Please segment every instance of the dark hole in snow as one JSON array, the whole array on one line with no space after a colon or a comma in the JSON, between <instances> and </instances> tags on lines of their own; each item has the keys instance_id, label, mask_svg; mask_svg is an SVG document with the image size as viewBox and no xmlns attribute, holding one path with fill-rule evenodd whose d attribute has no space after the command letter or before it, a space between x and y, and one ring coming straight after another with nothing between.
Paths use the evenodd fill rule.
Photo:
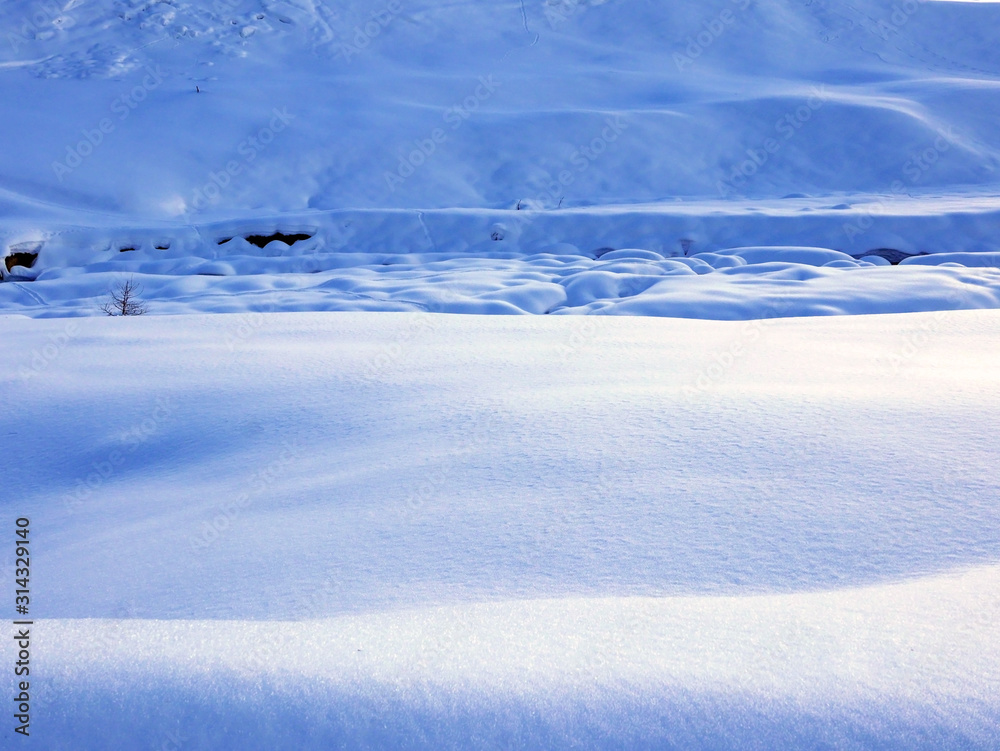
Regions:
<instances>
[{"instance_id":1,"label":"dark hole in snow","mask_svg":"<svg viewBox=\"0 0 1000 751\"><path fill-rule=\"evenodd\" d=\"M851 256L857 259L867 256L879 256L887 260L893 265L898 265L901 260L917 255L927 255L927 253L921 253L913 254L890 248L880 248L853 255Z\"/></svg>"},{"instance_id":2,"label":"dark hole in snow","mask_svg":"<svg viewBox=\"0 0 1000 751\"><path fill-rule=\"evenodd\" d=\"M135 251L137 248L134 246L124 246L119 248L119 252L128 252Z\"/></svg>"},{"instance_id":3,"label":"dark hole in snow","mask_svg":"<svg viewBox=\"0 0 1000 751\"><path fill-rule=\"evenodd\" d=\"M258 235L250 235L245 237L246 241L260 248L264 248L269 243L275 240L279 240L289 245L292 245L297 242L310 239L312 235L303 233L289 234L276 233L268 236Z\"/></svg>"},{"instance_id":4,"label":"dark hole in snow","mask_svg":"<svg viewBox=\"0 0 1000 751\"><path fill-rule=\"evenodd\" d=\"M15 252L6 256L5 261L5 265L8 272L12 270L14 266L21 266L27 268L32 268L38 256L38 252Z\"/></svg>"},{"instance_id":5,"label":"dark hole in snow","mask_svg":"<svg viewBox=\"0 0 1000 751\"><path fill-rule=\"evenodd\" d=\"M167 250L171 247L169 243L164 243L166 244L158 244L155 246L156 250Z\"/></svg>"},{"instance_id":6,"label":"dark hole in snow","mask_svg":"<svg viewBox=\"0 0 1000 751\"><path fill-rule=\"evenodd\" d=\"M275 240L281 241L289 245L292 245L297 242L310 239L314 235L304 233L290 234L279 233L268 235L248 235L243 237L247 242L261 249L265 248L267 244ZM230 241L233 237L226 237L218 240L218 244L222 245Z\"/></svg>"},{"instance_id":7,"label":"dark hole in snow","mask_svg":"<svg viewBox=\"0 0 1000 751\"><path fill-rule=\"evenodd\" d=\"M607 253L611 252L616 249L611 247L603 247L593 251L593 254L596 259L598 259Z\"/></svg>"}]
</instances>

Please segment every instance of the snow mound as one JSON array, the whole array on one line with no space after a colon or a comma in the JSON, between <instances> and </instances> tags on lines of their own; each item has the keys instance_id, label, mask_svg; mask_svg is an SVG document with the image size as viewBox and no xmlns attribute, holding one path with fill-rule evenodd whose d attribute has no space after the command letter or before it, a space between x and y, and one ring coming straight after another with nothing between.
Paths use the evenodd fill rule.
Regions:
<instances>
[{"instance_id":1,"label":"snow mound","mask_svg":"<svg viewBox=\"0 0 1000 751\"><path fill-rule=\"evenodd\" d=\"M746 247L720 250L714 251L720 255L732 255L741 257L749 264L761 264L775 262L816 266L824 266L836 261L844 261L854 265L854 258L838 251L822 248L796 247Z\"/></svg>"},{"instance_id":2,"label":"snow mound","mask_svg":"<svg viewBox=\"0 0 1000 751\"><path fill-rule=\"evenodd\" d=\"M546 247L550 252L523 252L515 242L497 241L460 250L351 252L327 247L328 235L315 224L298 233L255 232L244 226L236 233L208 227L200 234L166 240L163 235L122 234L115 241L104 235L77 232L35 243L29 268L24 253L9 256L0 291L0 310L42 317L98 315L110 289L128 277L138 282L152 313L296 311L412 311L493 314L617 314L719 319L749 319L816 315L906 312L1000 307L1000 270L996 253L950 253L908 258L907 263L892 267L877 255L878 262L859 261L837 250L805 247L743 247L685 256L638 249L587 251L568 243Z\"/></svg>"},{"instance_id":3,"label":"snow mound","mask_svg":"<svg viewBox=\"0 0 1000 751\"><path fill-rule=\"evenodd\" d=\"M480 748L819 748L828 743L847 749L993 748L1000 739L1000 711L993 688L1000 669L997 653L1000 567L888 586L786 596L731 598L626 598L537 600L418 610L302 622L93 620L43 622L38 647L46 656L47 719L39 734L50 749L139 748L150 738L192 749L465 748L472 737ZM942 651L941 637L962 632Z\"/></svg>"},{"instance_id":4,"label":"snow mound","mask_svg":"<svg viewBox=\"0 0 1000 751\"><path fill-rule=\"evenodd\" d=\"M982 253L941 253L904 259L899 263L911 265L930 265L953 264L957 266L977 268L1000 268L1000 252L984 252Z\"/></svg>"}]
</instances>

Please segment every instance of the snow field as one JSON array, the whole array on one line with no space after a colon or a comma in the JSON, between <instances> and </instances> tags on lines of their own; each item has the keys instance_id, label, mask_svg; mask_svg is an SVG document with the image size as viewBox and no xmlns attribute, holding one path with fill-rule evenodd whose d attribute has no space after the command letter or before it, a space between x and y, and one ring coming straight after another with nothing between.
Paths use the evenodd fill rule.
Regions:
<instances>
[{"instance_id":1,"label":"snow field","mask_svg":"<svg viewBox=\"0 0 1000 751\"><path fill-rule=\"evenodd\" d=\"M0 431L23 458L6 471L4 509L31 508L38 667L37 729L45 748L158 747L181 738L188 748L462 747L472 738L482 746L702 747L991 748L997 743L997 496L998 315L994 310L726 322L619 317L500 317L354 313L63 319L0 318L6 352L0 374L11 407L0 416Z\"/></svg>"}]
</instances>

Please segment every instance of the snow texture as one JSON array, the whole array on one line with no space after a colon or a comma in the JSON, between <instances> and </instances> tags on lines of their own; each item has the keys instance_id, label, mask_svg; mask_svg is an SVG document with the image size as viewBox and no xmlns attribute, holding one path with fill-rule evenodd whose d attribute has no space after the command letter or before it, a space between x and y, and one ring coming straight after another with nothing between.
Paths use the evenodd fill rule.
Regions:
<instances>
[{"instance_id":1,"label":"snow texture","mask_svg":"<svg viewBox=\"0 0 1000 751\"><path fill-rule=\"evenodd\" d=\"M11 401L0 428L19 458L5 472L4 512L32 508L38 664L38 741L46 748L159 747L171 732L185 735L184 748L484 747L994 748L1000 740L1000 631L997 447L1000 315L992 310L963 312L730 322L638 318L508 317L349 313L52 320L0 319L5 349L0 378Z\"/></svg>"}]
</instances>

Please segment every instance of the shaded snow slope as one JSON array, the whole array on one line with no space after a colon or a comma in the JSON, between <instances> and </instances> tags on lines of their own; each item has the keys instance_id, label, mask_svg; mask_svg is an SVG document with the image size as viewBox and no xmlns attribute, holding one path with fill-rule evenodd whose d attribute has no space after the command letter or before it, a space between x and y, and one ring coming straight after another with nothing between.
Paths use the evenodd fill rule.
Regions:
<instances>
[{"instance_id":1,"label":"shaded snow slope","mask_svg":"<svg viewBox=\"0 0 1000 751\"><path fill-rule=\"evenodd\" d=\"M551 0L439 3L416 0L385 3L232 0L209 8L189 2L101 2L71 4L58 18L30 2L4 3L0 24L8 32L0 51L0 90L9 105L0 124L5 151L0 178L14 197L146 218L356 207L513 207L520 199L547 208L672 200L677 197L779 197L789 194L995 193L1000 182L998 5L987 3L912 2L903 13L878 2L760 0L557 2Z\"/></svg>"},{"instance_id":2,"label":"shaded snow slope","mask_svg":"<svg viewBox=\"0 0 1000 751\"><path fill-rule=\"evenodd\" d=\"M39 628L38 649L46 655L45 690L54 692L42 711L50 714L39 734L53 749L86 749L112 742L137 748L177 741L191 749L450 748L477 748L797 749L991 749L1000 741L1000 711L996 699L1000 661L995 645L1000 636L1000 568L995 566L886 586L780 596L562 599L491 603L296 622L95 620L45 621Z\"/></svg>"},{"instance_id":3,"label":"shaded snow slope","mask_svg":"<svg viewBox=\"0 0 1000 751\"><path fill-rule=\"evenodd\" d=\"M483 745L704 747L994 748L998 740L997 575L1000 545L996 473L1000 315L993 311L725 323L641 318L495 317L352 313L58 320L0 319L0 382L9 408L0 413L0 432L19 457L4 470L3 515L30 513L34 538L32 600L38 635L38 733L47 748L157 747L179 731L187 748L362 747L450 747L478 737Z\"/></svg>"},{"instance_id":4,"label":"shaded snow slope","mask_svg":"<svg viewBox=\"0 0 1000 751\"><path fill-rule=\"evenodd\" d=\"M925 1L890 7L872 0L655 2L649 0L339 3L230 0L214 4L102 1L62 5L7 2L0 10L0 94L9 105L0 121L0 248L4 279L40 279L36 289L2 289L0 306L37 315L88 314L118 273L142 273L161 313L224 310L428 309L464 312L617 312L723 318L759 316L767 306L752 289L713 278L723 289L671 290L667 301L619 304L660 272L587 285L583 296L559 288L567 275L591 268L575 262L553 274L537 254L593 256L608 249L643 249L666 257L752 246L814 246L852 255L997 252L1000 185L1000 4ZM894 278L836 275L831 289L809 288L787 312L883 312L995 305L991 277L955 292L957 272L938 272L914 285ZM239 237L277 232L311 234L310 245L268 247L263 255L295 258L258 264ZM429 263L468 261L471 283L427 272ZM285 289L275 302L218 299L218 295ZM547 287L515 290L526 274ZM864 302L884 284L882 305ZM219 284L205 276L254 277ZM496 274L478 273L495 259ZM39 254L29 270L24 253ZM992 266L979 257L965 266Z\"/></svg>"}]
</instances>

